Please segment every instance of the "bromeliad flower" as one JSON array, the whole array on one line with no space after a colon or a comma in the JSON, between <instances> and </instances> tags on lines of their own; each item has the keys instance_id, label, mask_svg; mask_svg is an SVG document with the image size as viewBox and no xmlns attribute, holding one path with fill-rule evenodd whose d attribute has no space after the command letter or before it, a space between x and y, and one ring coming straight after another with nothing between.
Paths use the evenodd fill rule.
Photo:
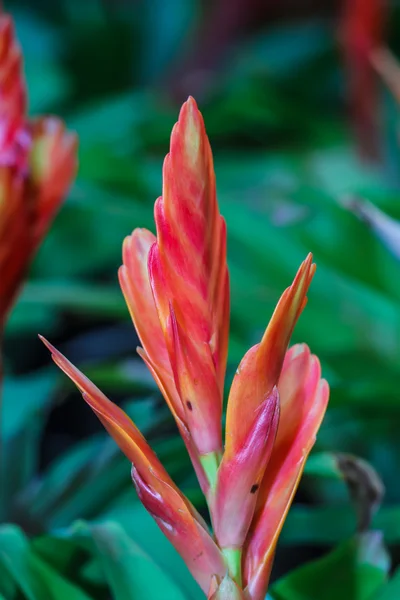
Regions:
<instances>
[{"instance_id":1,"label":"bromeliad flower","mask_svg":"<svg viewBox=\"0 0 400 600\"><path fill-rule=\"evenodd\" d=\"M0 336L10 309L32 259L70 185L76 169L76 137L66 131L62 121L54 117L40 117L32 120L27 118L25 82L22 71L22 55L15 38L12 19L0 10Z\"/></svg>"},{"instance_id":2,"label":"bromeliad flower","mask_svg":"<svg viewBox=\"0 0 400 600\"><path fill-rule=\"evenodd\" d=\"M136 229L124 242L120 283L142 346L138 351L153 375L173 415L188 450L210 510L213 535L190 503L176 487L132 422L59 352L46 341L55 362L76 384L91 407L133 465L132 476L140 500L181 555L208 598L215 600L233 599L260 600L265 596L277 539L326 408L329 392L327 383L322 379L318 360L304 344L287 349L294 327L306 303L306 296L315 268L310 254L300 268L292 284L283 294L260 343L249 350L238 367L229 395L224 445L221 432L222 401L227 355L229 320L229 287L226 257L226 227L217 205L212 156L202 117L193 98L189 99L183 106L171 137L171 148L164 164L163 193L155 205L156 236L144 229Z\"/></svg>"}]
</instances>

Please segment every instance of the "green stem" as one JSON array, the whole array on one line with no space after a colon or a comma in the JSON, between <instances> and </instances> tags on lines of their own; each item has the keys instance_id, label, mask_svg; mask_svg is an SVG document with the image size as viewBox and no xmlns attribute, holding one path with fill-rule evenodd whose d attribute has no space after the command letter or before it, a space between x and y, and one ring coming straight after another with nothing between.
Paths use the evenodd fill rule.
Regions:
<instances>
[{"instance_id":1,"label":"green stem","mask_svg":"<svg viewBox=\"0 0 400 600\"><path fill-rule=\"evenodd\" d=\"M237 584L241 589L242 585L242 575L241 564L242 550L237 548L223 548L222 551L227 568L231 577Z\"/></svg>"},{"instance_id":2,"label":"green stem","mask_svg":"<svg viewBox=\"0 0 400 600\"><path fill-rule=\"evenodd\" d=\"M215 491L217 480L217 473L221 459L221 454L216 452L211 453L200 456L200 460L209 483L211 492Z\"/></svg>"}]
</instances>

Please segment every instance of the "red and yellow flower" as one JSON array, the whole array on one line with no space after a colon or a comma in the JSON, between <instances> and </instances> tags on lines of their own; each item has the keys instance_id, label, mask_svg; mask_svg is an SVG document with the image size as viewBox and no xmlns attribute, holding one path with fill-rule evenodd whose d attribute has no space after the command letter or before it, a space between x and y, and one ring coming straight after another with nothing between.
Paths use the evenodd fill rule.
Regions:
<instances>
[{"instance_id":1,"label":"red and yellow flower","mask_svg":"<svg viewBox=\"0 0 400 600\"><path fill-rule=\"evenodd\" d=\"M229 283L226 256L226 227L218 209L212 156L202 117L193 98L184 104L172 133L170 152L164 162L162 197L155 204L156 235L138 228L124 242L120 283L142 346L138 351L153 375L173 415L188 450L210 510L213 534L191 504L173 483L155 455L130 419L48 342L54 360L76 384L91 407L133 465L132 476L139 498L183 558L204 592L211 599L243 598L261 600L265 595L278 536L324 414L329 396L328 384L321 377L319 361L305 345L288 346L295 325L306 303L306 296L315 268L310 254L301 266L291 286L283 293L261 341L247 352L238 368L229 394L225 435L223 443L221 421L229 326Z\"/></svg>"}]
</instances>

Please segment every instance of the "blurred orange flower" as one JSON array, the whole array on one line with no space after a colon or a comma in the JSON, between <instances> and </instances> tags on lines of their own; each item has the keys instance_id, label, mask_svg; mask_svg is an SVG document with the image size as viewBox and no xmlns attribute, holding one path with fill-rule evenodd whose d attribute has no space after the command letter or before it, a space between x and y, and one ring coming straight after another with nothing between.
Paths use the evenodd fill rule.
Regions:
<instances>
[{"instance_id":1,"label":"blurred orange flower","mask_svg":"<svg viewBox=\"0 0 400 600\"><path fill-rule=\"evenodd\" d=\"M67 191L76 171L76 156L77 140L75 135L67 132L62 121L55 117L39 117L31 120L27 116L26 87L23 75L21 51L16 40L11 17L1 11L0 16L0 335L4 327L5 322L31 261Z\"/></svg>"}]
</instances>

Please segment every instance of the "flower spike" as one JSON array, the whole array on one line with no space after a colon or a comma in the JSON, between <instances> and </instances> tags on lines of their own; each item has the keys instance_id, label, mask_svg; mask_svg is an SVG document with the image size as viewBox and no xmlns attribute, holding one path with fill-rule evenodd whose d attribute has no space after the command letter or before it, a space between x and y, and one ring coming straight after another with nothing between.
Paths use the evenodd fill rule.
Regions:
<instances>
[{"instance_id":1,"label":"flower spike","mask_svg":"<svg viewBox=\"0 0 400 600\"><path fill-rule=\"evenodd\" d=\"M163 171L163 195L155 204L155 218L157 230L157 246L152 250L158 255L166 289L171 291L182 326L196 343L210 345L219 385L222 391L226 365L229 318L228 308L229 302L228 275L226 260L226 225L218 210L212 154L202 117L193 98L189 98L183 106L171 136L170 152L165 159ZM162 326L165 332L169 313L157 292L157 285L154 281L155 298Z\"/></svg>"},{"instance_id":2,"label":"flower spike","mask_svg":"<svg viewBox=\"0 0 400 600\"><path fill-rule=\"evenodd\" d=\"M156 201L155 212L157 236L143 230L137 230L124 242L123 265L120 270L120 282L143 347L139 351L161 388L187 446L204 492L207 492L213 477L208 465L213 464L211 471L215 471L222 449L221 422L223 385L226 365L229 323L229 291L226 258L226 225L218 210L212 156L202 117L193 98L189 99L183 106L177 123L172 133L170 152L165 159L163 177L163 196Z\"/></svg>"},{"instance_id":3,"label":"flower spike","mask_svg":"<svg viewBox=\"0 0 400 600\"><path fill-rule=\"evenodd\" d=\"M182 107L179 119L172 132L170 152L164 161L163 178L163 196L156 201L155 212L157 239L150 252L149 259L150 279L162 329L165 337L176 384L185 412L189 431L201 460L205 464L203 457L220 454L222 450L221 426L222 394L226 363L229 320L229 294L226 258L226 228L217 206L212 156L202 117L194 100L190 98Z\"/></svg>"},{"instance_id":4,"label":"flower spike","mask_svg":"<svg viewBox=\"0 0 400 600\"><path fill-rule=\"evenodd\" d=\"M188 450L209 508L214 534L212 538L203 520L173 482L136 427L123 411L108 400L93 384L46 341L56 363L76 384L102 423L132 463L132 478L140 500L181 555L209 600L261 600L265 597L277 540L326 408L329 392L327 383L321 379L320 363L304 344L288 348L294 327L307 301L307 294L315 269L311 254L303 261L292 284L282 295L261 341L246 353L237 370L229 393L224 448L221 431L222 403L227 353L229 321L229 285L226 258L226 227L218 209L211 151L201 115L193 99L189 99L183 106L172 133L170 151L164 162L162 196L155 203L156 235L144 229L135 229L123 244L123 264L119 271L120 284L141 343L138 352L149 368L169 407Z\"/></svg>"}]
</instances>

